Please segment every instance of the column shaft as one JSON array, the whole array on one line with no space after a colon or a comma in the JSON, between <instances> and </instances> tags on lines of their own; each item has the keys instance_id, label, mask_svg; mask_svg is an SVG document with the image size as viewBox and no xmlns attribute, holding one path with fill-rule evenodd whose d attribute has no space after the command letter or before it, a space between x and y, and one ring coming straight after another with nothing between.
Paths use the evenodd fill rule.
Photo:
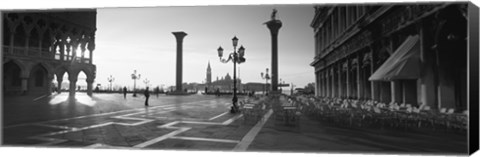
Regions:
<instances>
[{"instance_id":1,"label":"column shaft","mask_svg":"<svg viewBox=\"0 0 480 157\"><path fill-rule=\"evenodd\" d=\"M22 94L25 94L27 92L28 88L28 79L30 78L26 77L22 77L21 80L21 88Z\"/></svg>"},{"instance_id":2,"label":"column shaft","mask_svg":"<svg viewBox=\"0 0 480 157\"><path fill-rule=\"evenodd\" d=\"M278 32L282 25L282 22L279 20L273 20L266 22L267 26L270 31L271 37L272 59L271 66L272 72L271 77L272 91L277 92L278 90Z\"/></svg>"},{"instance_id":3,"label":"column shaft","mask_svg":"<svg viewBox=\"0 0 480 157\"><path fill-rule=\"evenodd\" d=\"M76 86L77 78L69 78L70 83L69 90L69 96L71 97L75 97L76 89L77 89ZM71 76L69 75L69 77L73 77Z\"/></svg>"},{"instance_id":4,"label":"column shaft","mask_svg":"<svg viewBox=\"0 0 480 157\"><path fill-rule=\"evenodd\" d=\"M347 69L346 70L346 97L349 98L351 97L350 92L351 94L350 83L350 67L348 59L346 62Z\"/></svg>"},{"instance_id":5,"label":"column shaft","mask_svg":"<svg viewBox=\"0 0 480 157\"><path fill-rule=\"evenodd\" d=\"M87 79L87 94L88 96L92 96L93 94L93 81L94 83L93 79Z\"/></svg>"},{"instance_id":6,"label":"column shaft","mask_svg":"<svg viewBox=\"0 0 480 157\"><path fill-rule=\"evenodd\" d=\"M361 73L360 56L361 55L357 54L357 58L356 75L356 80L357 86L356 91L357 99L361 99L362 97L362 90L363 92L361 77Z\"/></svg>"},{"instance_id":7,"label":"column shaft","mask_svg":"<svg viewBox=\"0 0 480 157\"><path fill-rule=\"evenodd\" d=\"M183 59L183 39L187 34L184 32L172 32L174 35L176 39L176 50L177 48L176 55L176 91L179 92L183 92L182 83L182 77L183 69L182 71Z\"/></svg>"}]
</instances>

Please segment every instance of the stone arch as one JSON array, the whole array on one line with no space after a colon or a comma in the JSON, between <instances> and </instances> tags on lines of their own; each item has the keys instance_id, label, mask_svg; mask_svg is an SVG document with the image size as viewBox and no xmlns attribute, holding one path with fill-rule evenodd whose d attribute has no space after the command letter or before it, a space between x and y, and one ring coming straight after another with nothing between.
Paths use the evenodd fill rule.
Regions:
<instances>
[{"instance_id":1,"label":"stone arch","mask_svg":"<svg viewBox=\"0 0 480 157\"><path fill-rule=\"evenodd\" d=\"M87 77L87 79L93 79L95 78L93 70L87 67L80 67L78 68L73 70L72 72L72 76L78 77L78 74L83 71Z\"/></svg>"},{"instance_id":2,"label":"stone arch","mask_svg":"<svg viewBox=\"0 0 480 157\"><path fill-rule=\"evenodd\" d=\"M7 60L3 63L4 65L9 62L12 62L19 66L22 72L21 73L21 74L23 77L28 76L28 72L27 72L28 70L27 65L21 61L16 59L9 59Z\"/></svg>"},{"instance_id":3,"label":"stone arch","mask_svg":"<svg viewBox=\"0 0 480 157\"><path fill-rule=\"evenodd\" d=\"M21 87L22 83L21 81L22 75L22 73L26 70L22 69L22 67L21 63L14 60L9 60L9 61L3 63L3 73L4 71L3 80L3 91L8 95L21 93L22 89Z\"/></svg>"},{"instance_id":4,"label":"stone arch","mask_svg":"<svg viewBox=\"0 0 480 157\"><path fill-rule=\"evenodd\" d=\"M51 81L49 81L49 77L47 68L43 64L37 63L32 66L27 84L28 84L27 90L29 94L34 95L39 95L48 94L50 90L51 86Z\"/></svg>"},{"instance_id":5,"label":"stone arch","mask_svg":"<svg viewBox=\"0 0 480 157\"><path fill-rule=\"evenodd\" d=\"M56 68L55 68L54 72L57 78L63 78L64 74L66 73L70 76L72 73L70 69L66 66L60 66Z\"/></svg>"}]
</instances>

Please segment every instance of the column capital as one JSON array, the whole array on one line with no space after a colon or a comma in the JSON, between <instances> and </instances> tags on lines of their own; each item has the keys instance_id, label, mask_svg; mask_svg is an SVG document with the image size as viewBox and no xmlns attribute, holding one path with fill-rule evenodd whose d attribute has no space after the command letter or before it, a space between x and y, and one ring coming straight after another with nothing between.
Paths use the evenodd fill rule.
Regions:
<instances>
[{"instance_id":1,"label":"column capital","mask_svg":"<svg viewBox=\"0 0 480 157\"><path fill-rule=\"evenodd\" d=\"M267 27L270 31L272 35L278 35L278 31L282 26L282 22L279 20L271 20L264 23L268 26Z\"/></svg>"},{"instance_id":2,"label":"column capital","mask_svg":"<svg viewBox=\"0 0 480 157\"><path fill-rule=\"evenodd\" d=\"M183 41L183 38L188 34L182 31L177 31L179 32L172 32L172 34L176 37L177 41Z\"/></svg>"},{"instance_id":3,"label":"column capital","mask_svg":"<svg viewBox=\"0 0 480 157\"><path fill-rule=\"evenodd\" d=\"M86 81L88 83L93 83L94 82L94 78L87 78Z\"/></svg>"},{"instance_id":4,"label":"column capital","mask_svg":"<svg viewBox=\"0 0 480 157\"><path fill-rule=\"evenodd\" d=\"M77 82L78 78L74 77L69 77L69 81L72 82Z\"/></svg>"}]
</instances>

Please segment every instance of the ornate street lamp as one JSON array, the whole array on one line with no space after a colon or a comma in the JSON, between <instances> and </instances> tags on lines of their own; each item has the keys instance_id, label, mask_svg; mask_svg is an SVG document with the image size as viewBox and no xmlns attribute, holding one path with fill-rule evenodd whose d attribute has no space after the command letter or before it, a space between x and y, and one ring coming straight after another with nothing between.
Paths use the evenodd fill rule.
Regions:
<instances>
[{"instance_id":1,"label":"ornate street lamp","mask_svg":"<svg viewBox=\"0 0 480 157\"><path fill-rule=\"evenodd\" d=\"M264 94L268 93L267 92L267 89L268 81L270 78L269 74L267 73L269 73L268 70L269 72L268 68L266 68L266 71L265 75L262 71L261 74L262 79L265 79L266 81L266 83L264 87Z\"/></svg>"},{"instance_id":2,"label":"ornate street lamp","mask_svg":"<svg viewBox=\"0 0 480 157\"><path fill-rule=\"evenodd\" d=\"M146 87L148 87L150 82L146 77L143 82L144 82Z\"/></svg>"},{"instance_id":3,"label":"ornate street lamp","mask_svg":"<svg viewBox=\"0 0 480 157\"><path fill-rule=\"evenodd\" d=\"M233 95L231 111L229 112L234 113L240 112L237 104L238 97L237 99L236 86L236 66L237 62L239 64L244 63L246 59L244 58L245 50L245 49L242 45L238 50L238 54L236 48L238 44L238 38L235 36L232 40L234 50L233 52L229 54L227 59L223 59L223 49L221 46L217 49L219 58L220 58L220 62L225 63L229 63L227 62L232 61L233 63Z\"/></svg>"},{"instance_id":4,"label":"ornate street lamp","mask_svg":"<svg viewBox=\"0 0 480 157\"><path fill-rule=\"evenodd\" d=\"M133 96L136 97L136 80L139 80L141 76L139 73L137 76L137 72L135 69L133 74L131 74L131 76L134 81L134 86L133 93L134 91Z\"/></svg>"},{"instance_id":5,"label":"ornate street lamp","mask_svg":"<svg viewBox=\"0 0 480 157\"><path fill-rule=\"evenodd\" d=\"M113 78L111 74L107 79L110 85L110 91L112 91L112 83L115 79L114 76Z\"/></svg>"}]
</instances>

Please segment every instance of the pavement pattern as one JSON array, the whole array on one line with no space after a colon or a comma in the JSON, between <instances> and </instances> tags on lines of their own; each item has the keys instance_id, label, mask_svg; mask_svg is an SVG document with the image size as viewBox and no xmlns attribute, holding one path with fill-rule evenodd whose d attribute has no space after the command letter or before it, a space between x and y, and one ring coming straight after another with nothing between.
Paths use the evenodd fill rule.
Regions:
<instances>
[{"instance_id":1,"label":"pavement pattern","mask_svg":"<svg viewBox=\"0 0 480 157\"><path fill-rule=\"evenodd\" d=\"M342 128L313 121L302 115L298 126L279 125L272 116L273 110L268 110L259 121L246 121L242 114L230 114L228 110L231 102L231 97L224 96L220 97L199 95L183 96L151 96L149 108L144 106L144 100L143 96L135 97L128 96L125 100L121 94L96 94L92 98L80 93L74 99L70 99L64 93L52 96L5 98L3 109L4 126L3 131L3 144L13 146L63 147L137 149L190 150L205 150L273 152L350 152L406 153L457 154L463 154L467 152L467 138L462 135L453 134L417 133L410 133L402 131Z\"/></svg>"}]
</instances>

